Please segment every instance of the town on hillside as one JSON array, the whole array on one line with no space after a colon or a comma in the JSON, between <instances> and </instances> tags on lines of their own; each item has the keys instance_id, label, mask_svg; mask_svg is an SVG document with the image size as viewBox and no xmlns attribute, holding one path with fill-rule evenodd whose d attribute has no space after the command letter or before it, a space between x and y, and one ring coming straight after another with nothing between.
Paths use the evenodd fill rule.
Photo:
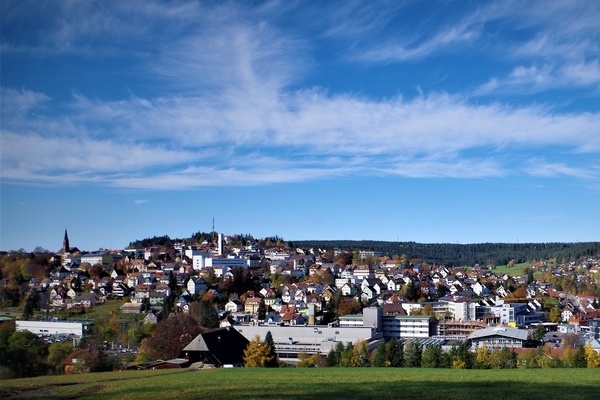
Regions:
<instances>
[{"instance_id":1,"label":"town on hillside","mask_svg":"<svg viewBox=\"0 0 600 400\"><path fill-rule=\"evenodd\" d=\"M566 260L539 259L519 264L512 261L506 266L480 265L453 267L396 254L346 248L297 248L277 237L258 240L248 235L200 234L186 241L146 241L147 246L89 252L71 246L66 230L60 251L30 253L2 252L0 285L0 377L15 377L54 373L86 372L113 369L141 369L236 366L254 364L250 350L256 342L267 343L272 355L264 359L288 365L318 366L353 365L432 366L467 367L486 358L481 355L510 350L508 357L512 366L543 366L600 366L600 254L588 255ZM395 346L400 348L405 361L387 360ZM425 357L430 348L438 351L434 364L426 364ZM345 357L352 352L363 351L363 357ZM441 354L449 354L445 365Z\"/></svg>"}]
</instances>

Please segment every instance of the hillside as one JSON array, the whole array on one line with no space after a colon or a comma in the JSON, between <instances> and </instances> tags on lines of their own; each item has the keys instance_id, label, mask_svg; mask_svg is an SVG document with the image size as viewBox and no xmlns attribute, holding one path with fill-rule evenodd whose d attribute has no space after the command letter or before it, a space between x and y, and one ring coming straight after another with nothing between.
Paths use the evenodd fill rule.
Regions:
<instances>
[{"instance_id":1,"label":"hillside","mask_svg":"<svg viewBox=\"0 0 600 400\"><path fill-rule=\"evenodd\" d=\"M308 240L304 241L294 241L295 246L305 248L335 249L346 250L367 250L378 251L387 256L406 254L409 259L416 259L430 263L438 263L453 266L471 266L478 264L506 265L511 260L520 263L535 260L555 258L559 262L591 257L596 258L600 256L600 242L572 243L495 243L461 244L438 243L430 244L411 242L394 242L365 240L361 241L341 240Z\"/></svg>"}]
</instances>

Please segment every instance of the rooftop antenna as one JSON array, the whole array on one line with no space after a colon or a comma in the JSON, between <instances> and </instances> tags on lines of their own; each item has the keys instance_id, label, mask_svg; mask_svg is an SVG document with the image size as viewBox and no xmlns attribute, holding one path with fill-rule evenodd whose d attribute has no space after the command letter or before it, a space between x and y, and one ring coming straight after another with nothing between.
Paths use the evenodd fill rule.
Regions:
<instances>
[{"instance_id":1,"label":"rooftop antenna","mask_svg":"<svg viewBox=\"0 0 600 400\"><path fill-rule=\"evenodd\" d=\"M215 237L215 229L214 218L213 216L212 223L212 239L214 243Z\"/></svg>"}]
</instances>

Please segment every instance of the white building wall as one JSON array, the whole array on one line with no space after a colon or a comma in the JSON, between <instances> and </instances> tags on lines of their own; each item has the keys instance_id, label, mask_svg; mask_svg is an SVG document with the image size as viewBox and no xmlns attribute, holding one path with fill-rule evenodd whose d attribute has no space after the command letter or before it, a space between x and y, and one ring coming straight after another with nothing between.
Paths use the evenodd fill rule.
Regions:
<instances>
[{"instance_id":1,"label":"white building wall","mask_svg":"<svg viewBox=\"0 0 600 400\"><path fill-rule=\"evenodd\" d=\"M44 336L61 334L81 336L85 334L89 333L89 327L92 323L78 322L46 321L20 321L16 320L16 331L28 331L40 336Z\"/></svg>"},{"instance_id":2,"label":"white building wall","mask_svg":"<svg viewBox=\"0 0 600 400\"><path fill-rule=\"evenodd\" d=\"M430 337L430 318L427 317L383 316L383 336L386 338L426 338Z\"/></svg>"}]
</instances>

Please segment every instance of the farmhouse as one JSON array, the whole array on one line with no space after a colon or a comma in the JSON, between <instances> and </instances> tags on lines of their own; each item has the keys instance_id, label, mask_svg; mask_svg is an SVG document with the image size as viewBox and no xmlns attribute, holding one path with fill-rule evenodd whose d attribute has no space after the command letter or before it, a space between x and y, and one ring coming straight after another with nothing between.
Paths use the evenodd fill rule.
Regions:
<instances>
[{"instance_id":1,"label":"farmhouse","mask_svg":"<svg viewBox=\"0 0 600 400\"><path fill-rule=\"evenodd\" d=\"M216 366L239 366L243 365L243 353L249 341L235 329L232 327L225 327L205 331L193 339L182 351L184 357L192 363L200 362Z\"/></svg>"}]
</instances>

